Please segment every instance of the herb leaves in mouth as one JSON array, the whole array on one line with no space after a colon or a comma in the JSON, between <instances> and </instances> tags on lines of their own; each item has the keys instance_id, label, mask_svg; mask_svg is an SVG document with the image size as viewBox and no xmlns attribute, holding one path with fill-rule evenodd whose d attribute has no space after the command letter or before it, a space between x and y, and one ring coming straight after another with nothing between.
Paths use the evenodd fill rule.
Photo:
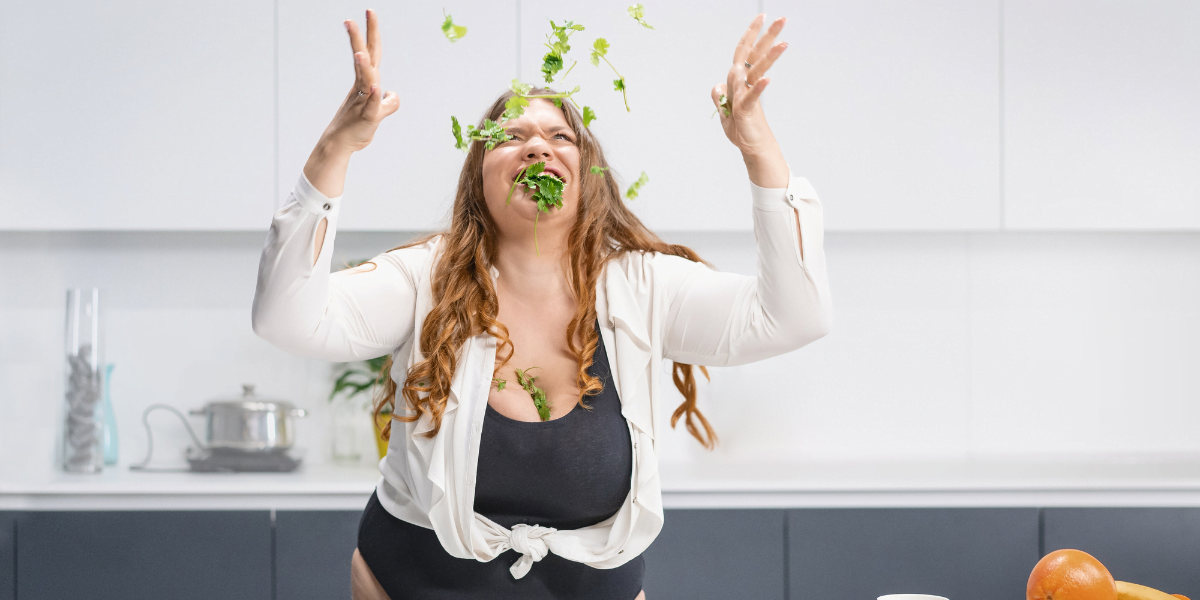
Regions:
<instances>
[{"instance_id":1,"label":"herb leaves in mouth","mask_svg":"<svg viewBox=\"0 0 1200 600\"><path fill-rule=\"evenodd\" d=\"M535 216L534 231L535 253L538 253L536 230L538 218L542 212L549 212L551 207L562 208L563 204L562 194L565 187L565 182L557 176L544 170L546 166L545 162L537 162L527 167L520 172L510 188L506 205L510 203L515 187L519 184L524 186L531 191L539 212Z\"/></svg>"}]
</instances>

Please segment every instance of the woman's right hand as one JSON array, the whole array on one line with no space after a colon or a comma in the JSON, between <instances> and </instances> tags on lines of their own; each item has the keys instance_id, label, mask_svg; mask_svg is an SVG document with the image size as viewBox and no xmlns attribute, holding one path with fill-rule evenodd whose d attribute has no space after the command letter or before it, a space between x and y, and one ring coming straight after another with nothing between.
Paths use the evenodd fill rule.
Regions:
<instances>
[{"instance_id":1,"label":"woman's right hand","mask_svg":"<svg viewBox=\"0 0 1200 600\"><path fill-rule=\"evenodd\" d=\"M344 21L353 52L356 77L354 85L311 154L303 170L304 175L318 191L330 198L342 195L350 154L369 145L381 121L399 108L399 97L392 91L383 93L380 85L379 68L382 53L376 13L372 10L366 10L367 34L365 42L353 20ZM322 220L319 226L317 248L319 252L326 222Z\"/></svg>"},{"instance_id":2,"label":"woman's right hand","mask_svg":"<svg viewBox=\"0 0 1200 600\"><path fill-rule=\"evenodd\" d=\"M384 93L380 84L379 69L382 57L381 42L376 12L368 9L366 13L366 37L365 42L357 25L351 18L344 22L349 37L353 55L355 75L354 85L322 136L322 142L353 152L365 148L371 141L381 121L399 109L399 98L392 90Z\"/></svg>"}]
</instances>

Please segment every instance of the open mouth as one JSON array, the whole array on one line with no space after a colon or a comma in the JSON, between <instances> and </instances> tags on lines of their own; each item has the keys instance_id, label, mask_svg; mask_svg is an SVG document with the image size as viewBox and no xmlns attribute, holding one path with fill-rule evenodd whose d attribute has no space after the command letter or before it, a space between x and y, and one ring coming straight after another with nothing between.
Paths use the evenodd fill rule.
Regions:
<instances>
[{"instance_id":1,"label":"open mouth","mask_svg":"<svg viewBox=\"0 0 1200 600\"><path fill-rule=\"evenodd\" d=\"M559 168L552 166L545 166L542 172L552 174L565 183L566 183L566 178L563 173ZM510 181L515 182L525 171L530 165L525 165L512 174Z\"/></svg>"}]
</instances>

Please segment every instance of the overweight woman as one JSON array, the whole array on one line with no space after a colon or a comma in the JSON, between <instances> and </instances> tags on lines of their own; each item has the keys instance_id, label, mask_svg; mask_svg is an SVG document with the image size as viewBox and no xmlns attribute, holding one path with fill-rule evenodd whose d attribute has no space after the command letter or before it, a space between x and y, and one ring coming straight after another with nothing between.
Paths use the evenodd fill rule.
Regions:
<instances>
[{"instance_id":1,"label":"overweight woman","mask_svg":"<svg viewBox=\"0 0 1200 600\"><path fill-rule=\"evenodd\" d=\"M471 142L461 173L448 229L390 250L357 267L329 273L345 176L351 155L369 145L380 122L398 109L400 99L380 86L378 68L382 52L376 14L367 11L365 40L354 21L347 21L356 74L355 85L315 147L285 205L275 213L262 255L253 309L254 332L287 352L338 362L390 356L375 411L393 407L381 477L361 517L357 548L352 557L352 586L355 599L643 599L644 552L664 526L656 444L681 416L692 435L711 449L715 434L695 405L693 366L729 366L755 361L797 349L829 333L832 319L824 255L821 205L809 182L791 174L758 101L770 81L763 76L787 46L774 43L785 22L776 19L759 40L766 16L758 15L737 44L726 81L712 88L713 104L729 99L720 121L727 137L741 152L749 178L749 198L728 198L728 211L752 211L759 273L751 277L714 271L688 248L663 242L628 210L602 151L572 103L533 99L522 116L504 123L511 138L489 149L483 141ZM538 162L565 183L561 206L540 214L529 185L514 185L525 168ZM686 400L673 411L665 403L663 359L674 361L672 379ZM485 118L499 120L510 91L486 110ZM688 210L688 198L674 198L680 211Z\"/></svg>"}]
</instances>

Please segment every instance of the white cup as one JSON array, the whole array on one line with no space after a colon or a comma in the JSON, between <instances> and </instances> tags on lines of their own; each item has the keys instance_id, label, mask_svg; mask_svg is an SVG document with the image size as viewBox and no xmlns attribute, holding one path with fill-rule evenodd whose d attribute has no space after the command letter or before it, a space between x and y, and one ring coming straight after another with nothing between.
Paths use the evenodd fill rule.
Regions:
<instances>
[{"instance_id":1,"label":"white cup","mask_svg":"<svg viewBox=\"0 0 1200 600\"><path fill-rule=\"evenodd\" d=\"M891 594L878 597L878 600L948 600L947 598L935 595L915 594Z\"/></svg>"}]
</instances>

